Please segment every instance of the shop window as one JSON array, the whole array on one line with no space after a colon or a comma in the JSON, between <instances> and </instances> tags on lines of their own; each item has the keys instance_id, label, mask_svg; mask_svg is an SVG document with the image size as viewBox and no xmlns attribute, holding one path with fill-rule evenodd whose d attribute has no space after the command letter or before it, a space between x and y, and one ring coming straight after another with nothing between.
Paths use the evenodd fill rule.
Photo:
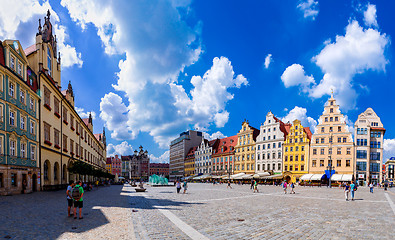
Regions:
<instances>
[{"instance_id":1,"label":"shop window","mask_svg":"<svg viewBox=\"0 0 395 240\"><path fill-rule=\"evenodd\" d=\"M11 173L11 186L13 187L17 187L17 174L15 173Z\"/></svg>"}]
</instances>

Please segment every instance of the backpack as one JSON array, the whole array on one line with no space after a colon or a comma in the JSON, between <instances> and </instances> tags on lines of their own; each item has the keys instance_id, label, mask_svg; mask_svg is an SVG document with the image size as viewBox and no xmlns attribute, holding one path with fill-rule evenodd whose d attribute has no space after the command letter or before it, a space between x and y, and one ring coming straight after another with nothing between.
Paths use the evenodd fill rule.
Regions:
<instances>
[{"instance_id":1,"label":"backpack","mask_svg":"<svg viewBox=\"0 0 395 240\"><path fill-rule=\"evenodd\" d=\"M79 189L80 191L80 186L75 186L72 190L72 198L75 200L79 199L81 196Z\"/></svg>"}]
</instances>

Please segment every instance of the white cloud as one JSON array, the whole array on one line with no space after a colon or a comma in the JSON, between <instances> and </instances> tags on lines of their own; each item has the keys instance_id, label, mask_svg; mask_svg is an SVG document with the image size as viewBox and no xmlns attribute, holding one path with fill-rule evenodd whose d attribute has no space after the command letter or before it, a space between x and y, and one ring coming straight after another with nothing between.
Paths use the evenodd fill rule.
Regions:
<instances>
[{"instance_id":1,"label":"white cloud","mask_svg":"<svg viewBox=\"0 0 395 240\"><path fill-rule=\"evenodd\" d=\"M79 116L83 119L83 118L87 118L89 117L89 113L91 113L92 119L95 120L96 118L96 113L94 111L86 112L85 112L84 108L75 107L75 109Z\"/></svg>"},{"instance_id":2,"label":"white cloud","mask_svg":"<svg viewBox=\"0 0 395 240\"><path fill-rule=\"evenodd\" d=\"M268 54L265 58L265 62L264 63L265 69L268 69L270 64L272 61L272 54Z\"/></svg>"},{"instance_id":3,"label":"white cloud","mask_svg":"<svg viewBox=\"0 0 395 240\"><path fill-rule=\"evenodd\" d=\"M320 98L325 95L329 95L333 88L335 97L340 105L346 110L354 108L356 104L356 99L358 95L355 90L353 79L356 74L361 74L369 70L380 71L384 71L388 61L385 56L384 52L389 43L388 37L375 29L364 29L359 25L357 21L351 21L346 28L346 32L344 36L336 36L336 41L333 43L327 41L325 46L318 55L312 58L313 62L320 67L324 75L322 80L316 85L315 80L310 87L307 87L313 78L304 76L303 66L294 67L297 74L292 71L288 80L284 81L283 77L287 76L288 71L291 66L286 69L283 74L282 79L286 87L300 85L305 92L308 92L310 97L315 98Z\"/></svg>"},{"instance_id":4,"label":"white cloud","mask_svg":"<svg viewBox=\"0 0 395 240\"><path fill-rule=\"evenodd\" d=\"M167 151L165 151L161 156L157 157L152 154L149 155L150 159L150 162L153 163L169 163L169 150Z\"/></svg>"},{"instance_id":5,"label":"white cloud","mask_svg":"<svg viewBox=\"0 0 395 240\"><path fill-rule=\"evenodd\" d=\"M383 159L384 161L390 158L391 157L395 157L395 139L384 139L384 143L383 146L384 150Z\"/></svg>"},{"instance_id":6,"label":"white cloud","mask_svg":"<svg viewBox=\"0 0 395 240\"><path fill-rule=\"evenodd\" d=\"M303 66L299 64L294 64L286 68L281 77L281 79L286 87L288 88L288 87L300 85L302 87L303 91L307 91L309 87L313 82L314 84L314 78L311 76L306 76L305 73Z\"/></svg>"},{"instance_id":7,"label":"white cloud","mask_svg":"<svg viewBox=\"0 0 395 240\"><path fill-rule=\"evenodd\" d=\"M376 27L378 27L376 11L376 5L370 4L370 2L367 6L366 12L365 10L364 13L364 21L367 26Z\"/></svg>"},{"instance_id":8,"label":"white cloud","mask_svg":"<svg viewBox=\"0 0 395 240\"><path fill-rule=\"evenodd\" d=\"M43 19L49 8L51 15L51 20L56 37L57 35L58 49L61 53L62 67L69 67L75 65L81 67L83 63L81 57L81 53L78 53L75 48L66 43L68 38L67 30L64 26L60 24L60 19L56 12L52 8L48 1L41 2L36 0L31 1L29 0L11 1L5 0L0 0L0 39L13 39L20 40L21 44L25 48L35 43L35 38L38 26L38 19Z\"/></svg>"},{"instance_id":9,"label":"white cloud","mask_svg":"<svg viewBox=\"0 0 395 240\"><path fill-rule=\"evenodd\" d=\"M133 149L131 145L129 145L127 141L123 141L123 142L117 145L115 145L111 143L107 145L107 156L112 157L116 155L124 156L127 155L132 155L133 153Z\"/></svg>"},{"instance_id":10,"label":"white cloud","mask_svg":"<svg viewBox=\"0 0 395 240\"><path fill-rule=\"evenodd\" d=\"M314 133L318 122L311 117L307 116L307 110L308 109L296 106L295 106L286 116L281 119L284 123L287 123L288 122L292 124L292 122L296 119L300 120L302 125L305 127L310 127L311 132Z\"/></svg>"},{"instance_id":11,"label":"white cloud","mask_svg":"<svg viewBox=\"0 0 395 240\"><path fill-rule=\"evenodd\" d=\"M312 0L301 0L297 7L300 11L302 11L304 15L304 18L309 18L313 20L315 20L315 18L318 14L319 12L318 5L318 1Z\"/></svg>"},{"instance_id":12,"label":"white cloud","mask_svg":"<svg viewBox=\"0 0 395 240\"><path fill-rule=\"evenodd\" d=\"M205 132L203 132L203 136L204 138L209 140L213 140L218 138L219 139L225 138L228 136L225 136L222 132L218 131L210 135L209 133Z\"/></svg>"}]
</instances>

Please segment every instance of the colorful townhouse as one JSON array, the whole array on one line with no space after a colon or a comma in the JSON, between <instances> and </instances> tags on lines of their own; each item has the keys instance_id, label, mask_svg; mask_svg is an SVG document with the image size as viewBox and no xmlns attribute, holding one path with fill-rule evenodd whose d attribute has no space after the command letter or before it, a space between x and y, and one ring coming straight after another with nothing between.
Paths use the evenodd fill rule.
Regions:
<instances>
[{"instance_id":1,"label":"colorful townhouse","mask_svg":"<svg viewBox=\"0 0 395 240\"><path fill-rule=\"evenodd\" d=\"M294 120L290 128L285 141L283 145L284 150L283 159L283 173L284 179L288 182L298 182L300 177L309 172L309 159L310 143L312 136L312 134L309 127L303 127L300 120Z\"/></svg>"},{"instance_id":2,"label":"colorful townhouse","mask_svg":"<svg viewBox=\"0 0 395 240\"><path fill-rule=\"evenodd\" d=\"M219 141L216 148L214 148L212 156L212 175L222 176L223 175L230 175L234 173L234 166L235 150L235 146L236 146L238 138L236 134L235 136L227 137L228 138L219 139Z\"/></svg>"},{"instance_id":3,"label":"colorful townhouse","mask_svg":"<svg viewBox=\"0 0 395 240\"><path fill-rule=\"evenodd\" d=\"M242 128L237 135L237 143L235 147L234 173L237 174L237 173L254 174L255 172L255 148L257 136L259 135L259 130L249 125L249 122L245 120L242 124Z\"/></svg>"}]
</instances>

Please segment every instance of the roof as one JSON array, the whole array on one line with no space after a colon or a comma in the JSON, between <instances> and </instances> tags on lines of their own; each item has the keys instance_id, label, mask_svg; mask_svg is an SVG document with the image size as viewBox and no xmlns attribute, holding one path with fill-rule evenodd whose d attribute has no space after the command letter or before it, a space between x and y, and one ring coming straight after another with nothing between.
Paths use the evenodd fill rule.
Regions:
<instances>
[{"instance_id":1,"label":"roof","mask_svg":"<svg viewBox=\"0 0 395 240\"><path fill-rule=\"evenodd\" d=\"M304 127L304 131L305 131L309 140L311 140L312 137L312 133L309 127Z\"/></svg>"},{"instance_id":2,"label":"roof","mask_svg":"<svg viewBox=\"0 0 395 240\"><path fill-rule=\"evenodd\" d=\"M233 136L221 139L220 138L217 147L213 149L213 156L224 154L231 153L230 147L232 147L232 151L234 151L234 147L236 146L237 142L237 135L235 135ZM232 142L230 141L233 140ZM222 150L223 147L223 152ZM215 150L215 154L214 152Z\"/></svg>"},{"instance_id":3,"label":"roof","mask_svg":"<svg viewBox=\"0 0 395 240\"><path fill-rule=\"evenodd\" d=\"M382 131L384 131L385 133L386 129L385 128L379 127L371 127L371 130Z\"/></svg>"},{"instance_id":4,"label":"roof","mask_svg":"<svg viewBox=\"0 0 395 240\"><path fill-rule=\"evenodd\" d=\"M188 152L186 156L186 158L189 158L194 157L195 152L197 148L197 146L193 147L188 151Z\"/></svg>"},{"instance_id":5,"label":"roof","mask_svg":"<svg viewBox=\"0 0 395 240\"><path fill-rule=\"evenodd\" d=\"M111 164L112 163L111 158L112 157L108 157L106 160L106 164Z\"/></svg>"},{"instance_id":6,"label":"roof","mask_svg":"<svg viewBox=\"0 0 395 240\"><path fill-rule=\"evenodd\" d=\"M65 97L67 93L67 89L62 91L61 92Z\"/></svg>"},{"instance_id":7,"label":"roof","mask_svg":"<svg viewBox=\"0 0 395 240\"><path fill-rule=\"evenodd\" d=\"M0 64L4 66L5 66L5 64L4 51L1 40L0 43Z\"/></svg>"},{"instance_id":8,"label":"roof","mask_svg":"<svg viewBox=\"0 0 395 240\"><path fill-rule=\"evenodd\" d=\"M34 44L28 47L24 50L26 56L27 56L32 53L36 51L37 50L36 48L36 44Z\"/></svg>"},{"instance_id":9,"label":"roof","mask_svg":"<svg viewBox=\"0 0 395 240\"><path fill-rule=\"evenodd\" d=\"M95 138L99 141L103 140L102 139L102 133L98 133L100 134L94 134Z\"/></svg>"},{"instance_id":10,"label":"roof","mask_svg":"<svg viewBox=\"0 0 395 240\"><path fill-rule=\"evenodd\" d=\"M89 122L89 118L86 118L82 119L86 126L88 126Z\"/></svg>"}]
</instances>

